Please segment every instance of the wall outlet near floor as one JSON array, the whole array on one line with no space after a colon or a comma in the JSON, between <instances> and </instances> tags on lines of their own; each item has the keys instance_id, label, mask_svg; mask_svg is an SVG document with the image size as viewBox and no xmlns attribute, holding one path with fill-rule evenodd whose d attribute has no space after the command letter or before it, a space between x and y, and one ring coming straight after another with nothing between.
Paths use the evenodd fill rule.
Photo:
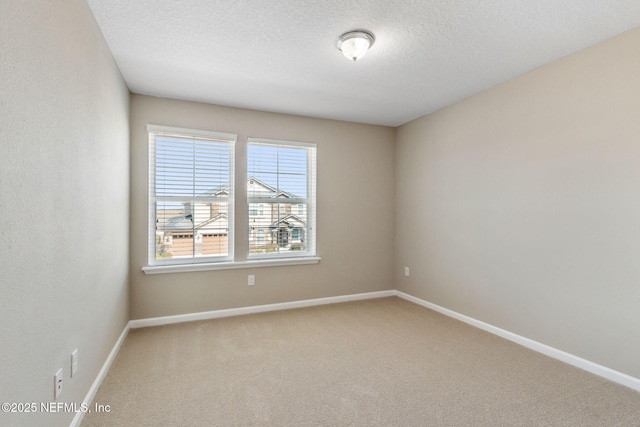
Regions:
<instances>
[{"instance_id":1,"label":"wall outlet near floor","mask_svg":"<svg viewBox=\"0 0 640 427\"><path fill-rule=\"evenodd\" d=\"M404 276L409 277L410 275L410 271L409 267L404 267Z\"/></svg>"},{"instance_id":2,"label":"wall outlet near floor","mask_svg":"<svg viewBox=\"0 0 640 427\"><path fill-rule=\"evenodd\" d=\"M76 349L72 352L71 357L71 377L74 377L76 374L78 366L78 349Z\"/></svg>"},{"instance_id":3,"label":"wall outlet near floor","mask_svg":"<svg viewBox=\"0 0 640 427\"><path fill-rule=\"evenodd\" d=\"M255 285L255 275L248 275L248 285L251 286Z\"/></svg>"},{"instance_id":4,"label":"wall outlet near floor","mask_svg":"<svg viewBox=\"0 0 640 427\"><path fill-rule=\"evenodd\" d=\"M54 376L54 400L57 400L62 391L63 381L63 371L61 367L56 373Z\"/></svg>"}]
</instances>

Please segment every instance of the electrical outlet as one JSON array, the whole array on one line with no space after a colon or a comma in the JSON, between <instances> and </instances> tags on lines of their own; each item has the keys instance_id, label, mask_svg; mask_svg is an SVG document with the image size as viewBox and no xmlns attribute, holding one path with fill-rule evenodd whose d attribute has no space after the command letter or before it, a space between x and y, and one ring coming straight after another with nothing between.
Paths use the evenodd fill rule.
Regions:
<instances>
[{"instance_id":1,"label":"electrical outlet","mask_svg":"<svg viewBox=\"0 0 640 427\"><path fill-rule=\"evenodd\" d=\"M410 275L410 271L409 267L404 267L404 276L409 277Z\"/></svg>"},{"instance_id":2,"label":"electrical outlet","mask_svg":"<svg viewBox=\"0 0 640 427\"><path fill-rule=\"evenodd\" d=\"M248 285L251 286L255 285L255 275L248 275Z\"/></svg>"},{"instance_id":3,"label":"electrical outlet","mask_svg":"<svg viewBox=\"0 0 640 427\"><path fill-rule=\"evenodd\" d=\"M72 352L71 357L71 377L74 377L76 374L78 366L78 349L76 349Z\"/></svg>"},{"instance_id":4,"label":"electrical outlet","mask_svg":"<svg viewBox=\"0 0 640 427\"><path fill-rule=\"evenodd\" d=\"M57 400L62 391L63 381L63 371L61 367L56 373L54 376L54 400Z\"/></svg>"}]
</instances>

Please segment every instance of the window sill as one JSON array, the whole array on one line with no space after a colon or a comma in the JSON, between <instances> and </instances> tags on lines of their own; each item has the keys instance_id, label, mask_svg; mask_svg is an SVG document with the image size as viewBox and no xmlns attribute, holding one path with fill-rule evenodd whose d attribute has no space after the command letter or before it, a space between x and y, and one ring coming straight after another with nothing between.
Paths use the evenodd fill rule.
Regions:
<instances>
[{"instance_id":1,"label":"window sill","mask_svg":"<svg viewBox=\"0 0 640 427\"><path fill-rule=\"evenodd\" d=\"M175 273L216 270L237 269L282 266L304 265L311 264L317 264L322 259L319 257L302 257L298 258L277 259L261 260L251 260L240 262L207 263L197 264L170 265L154 266L146 266L141 269L147 275L152 274Z\"/></svg>"}]
</instances>

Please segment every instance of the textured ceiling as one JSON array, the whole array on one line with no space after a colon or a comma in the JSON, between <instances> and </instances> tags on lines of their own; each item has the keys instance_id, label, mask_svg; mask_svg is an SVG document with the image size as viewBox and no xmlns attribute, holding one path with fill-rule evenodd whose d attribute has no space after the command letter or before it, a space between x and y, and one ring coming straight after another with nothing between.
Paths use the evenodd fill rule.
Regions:
<instances>
[{"instance_id":1,"label":"textured ceiling","mask_svg":"<svg viewBox=\"0 0 640 427\"><path fill-rule=\"evenodd\" d=\"M640 0L339 0L229 0L88 0L130 90L137 93L268 111L383 125L396 126L426 114L560 58L640 25ZM358 62L349 61L336 49L336 40L343 32L363 28L375 34L376 42L367 55Z\"/></svg>"}]
</instances>

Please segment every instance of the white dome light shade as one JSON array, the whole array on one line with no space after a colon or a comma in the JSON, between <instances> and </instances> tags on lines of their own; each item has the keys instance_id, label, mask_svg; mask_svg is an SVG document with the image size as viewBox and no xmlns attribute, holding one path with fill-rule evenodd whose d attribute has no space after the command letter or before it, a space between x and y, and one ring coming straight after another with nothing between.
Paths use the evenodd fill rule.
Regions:
<instances>
[{"instance_id":1,"label":"white dome light shade","mask_svg":"<svg viewBox=\"0 0 640 427\"><path fill-rule=\"evenodd\" d=\"M355 61L363 57L374 43L375 39L373 35L364 31L354 31L343 34L338 40L337 46L348 59Z\"/></svg>"}]
</instances>

